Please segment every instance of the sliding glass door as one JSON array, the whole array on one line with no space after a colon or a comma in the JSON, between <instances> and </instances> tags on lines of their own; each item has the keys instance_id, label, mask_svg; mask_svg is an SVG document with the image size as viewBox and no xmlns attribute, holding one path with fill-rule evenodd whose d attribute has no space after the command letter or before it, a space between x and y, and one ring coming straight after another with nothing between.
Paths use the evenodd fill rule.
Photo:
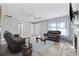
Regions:
<instances>
[{"instance_id":1,"label":"sliding glass door","mask_svg":"<svg viewBox=\"0 0 79 59\"><path fill-rule=\"evenodd\" d=\"M55 31L56 30L61 31L61 35L68 36L69 35L68 32L67 26L68 28L67 24L67 20L63 19L62 21L62 17L60 21L60 19L58 20L59 19L55 20L52 20L48 22L48 30L52 30Z\"/></svg>"}]
</instances>

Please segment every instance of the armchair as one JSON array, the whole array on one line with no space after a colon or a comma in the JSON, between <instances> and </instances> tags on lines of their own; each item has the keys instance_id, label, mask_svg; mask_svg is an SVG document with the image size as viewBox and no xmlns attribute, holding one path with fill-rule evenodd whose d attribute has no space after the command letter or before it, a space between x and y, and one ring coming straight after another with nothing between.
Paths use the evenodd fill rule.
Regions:
<instances>
[{"instance_id":1,"label":"armchair","mask_svg":"<svg viewBox=\"0 0 79 59\"><path fill-rule=\"evenodd\" d=\"M14 53L20 52L21 51L21 47L24 43L25 45L25 39L24 39L20 37L18 36L20 35L14 35L8 31L5 31L4 36L5 39L8 45L9 50Z\"/></svg>"}]
</instances>

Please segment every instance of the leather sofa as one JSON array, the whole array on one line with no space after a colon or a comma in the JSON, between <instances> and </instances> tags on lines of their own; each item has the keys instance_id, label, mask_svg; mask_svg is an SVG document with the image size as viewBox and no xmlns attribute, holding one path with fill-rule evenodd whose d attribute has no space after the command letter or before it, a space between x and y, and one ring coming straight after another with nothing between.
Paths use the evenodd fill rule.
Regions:
<instances>
[{"instance_id":1,"label":"leather sofa","mask_svg":"<svg viewBox=\"0 0 79 59\"><path fill-rule=\"evenodd\" d=\"M25 39L20 37L18 37L20 36L16 34L14 35L10 32L9 31L5 31L4 36L5 39L8 45L9 50L13 53L17 53L21 51L22 48L21 47L24 43L25 45Z\"/></svg>"},{"instance_id":2,"label":"leather sofa","mask_svg":"<svg viewBox=\"0 0 79 59\"><path fill-rule=\"evenodd\" d=\"M59 31L55 31L50 30L46 33L44 33L44 36L48 37L47 38L47 40L51 40L57 42L59 42L61 32Z\"/></svg>"}]
</instances>

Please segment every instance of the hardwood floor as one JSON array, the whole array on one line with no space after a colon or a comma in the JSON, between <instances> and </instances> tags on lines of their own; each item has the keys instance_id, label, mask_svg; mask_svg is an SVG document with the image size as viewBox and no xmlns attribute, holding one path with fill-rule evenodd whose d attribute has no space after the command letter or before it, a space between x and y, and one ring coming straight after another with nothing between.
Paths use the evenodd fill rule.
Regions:
<instances>
[{"instance_id":1,"label":"hardwood floor","mask_svg":"<svg viewBox=\"0 0 79 59\"><path fill-rule=\"evenodd\" d=\"M37 52L33 51L32 54L32 56L76 56L75 52L70 46L69 47L67 43L58 42L60 43L55 43L50 47L46 50L44 51ZM21 52L16 54L12 54L8 49L6 44L4 44L1 46L1 50L0 51L1 51L1 55L4 56L22 56L22 53Z\"/></svg>"}]
</instances>

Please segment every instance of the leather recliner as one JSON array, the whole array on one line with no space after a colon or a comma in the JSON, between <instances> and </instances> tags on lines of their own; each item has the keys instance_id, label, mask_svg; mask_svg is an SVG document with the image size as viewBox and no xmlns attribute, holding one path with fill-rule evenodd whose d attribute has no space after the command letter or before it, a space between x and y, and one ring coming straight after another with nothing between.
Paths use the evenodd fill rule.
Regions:
<instances>
[{"instance_id":1,"label":"leather recliner","mask_svg":"<svg viewBox=\"0 0 79 59\"><path fill-rule=\"evenodd\" d=\"M25 39L18 36L19 35L14 35L10 32L9 31L5 31L4 36L5 39L8 45L9 50L14 53L20 52L21 51L21 47L24 43L25 45Z\"/></svg>"}]
</instances>

